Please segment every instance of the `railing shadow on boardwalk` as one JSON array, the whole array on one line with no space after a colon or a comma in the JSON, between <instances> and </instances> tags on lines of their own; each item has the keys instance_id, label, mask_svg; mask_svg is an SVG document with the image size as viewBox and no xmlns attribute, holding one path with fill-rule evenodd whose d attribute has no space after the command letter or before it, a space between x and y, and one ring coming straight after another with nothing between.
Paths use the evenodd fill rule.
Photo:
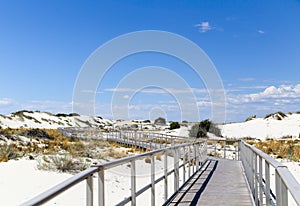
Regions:
<instances>
[{"instance_id":1,"label":"railing shadow on boardwalk","mask_svg":"<svg viewBox=\"0 0 300 206\"><path fill-rule=\"evenodd\" d=\"M180 204L191 205L196 205L201 195L205 189L211 178L216 169L218 164L218 160L207 160L198 172L196 173L184 183L180 189L169 198L163 206L170 206L168 205L176 206Z\"/></svg>"}]
</instances>

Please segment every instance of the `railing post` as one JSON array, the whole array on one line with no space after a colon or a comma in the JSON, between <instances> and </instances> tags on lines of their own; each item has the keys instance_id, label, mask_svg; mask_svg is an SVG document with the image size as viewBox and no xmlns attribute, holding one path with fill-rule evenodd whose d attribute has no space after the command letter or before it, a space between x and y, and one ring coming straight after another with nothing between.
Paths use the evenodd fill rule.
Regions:
<instances>
[{"instance_id":1,"label":"railing post","mask_svg":"<svg viewBox=\"0 0 300 206\"><path fill-rule=\"evenodd\" d=\"M87 177L86 182L86 205L89 206L93 206L93 175L91 175Z\"/></svg>"},{"instance_id":2,"label":"railing post","mask_svg":"<svg viewBox=\"0 0 300 206\"><path fill-rule=\"evenodd\" d=\"M263 205L263 185L262 178L263 180L262 171L262 158L263 157L259 156L259 205Z\"/></svg>"},{"instance_id":3,"label":"railing post","mask_svg":"<svg viewBox=\"0 0 300 206\"><path fill-rule=\"evenodd\" d=\"M196 171L200 170L199 169L199 147L196 143L195 147L196 157Z\"/></svg>"},{"instance_id":4,"label":"railing post","mask_svg":"<svg viewBox=\"0 0 300 206\"><path fill-rule=\"evenodd\" d=\"M179 186L179 161L177 149L174 149L174 192L176 192L178 190Z\"/></svg>"},{"instance_id":5,"label":"railing post","mask_svg":"<svg viewBox=\"0 0 300 206\"><path fill-rule=\"evenodd\" d=\"M189 179L191 176L191 172L190 168L191 164L191 157L190 159L191 148L189 144L188 149L188 154L187 152L188 158L188 175Z\"/></svg>"},{"instance_id":6,"label":"railing post","mask_svg":"<svg viewBox=\"0 0 300 206\"><path fill-rule=\"evenodd\" d=\"M216 147L217 141L214 141L214 156L217 156L217 152Z\"/></svg>"},{"instance_id":7,"label":"railing post","mask_svg":"<svg viewBox=\"0 0 300 206\"><path fill-rule=\"evenodd\" d=\"M271 197L270 194L270 173L269 164L266 160L265 162L265 179L266 191L265 196L266 194L266 206L270 206Z\"/></svg>"},{"instance_id":8,"label":"railing post","mask_svg":"<svg viewBox=\"0 0 300 206\"><path fill-rule=\"evenodd\" d=\"M224 140L224 159L226 159L226 140Z\"/></svg>"},{"instance_id":9,"label":"railing post","mask_svg":"<svg viewBox=\"0 0 300 206\"><path fill-rule=\"evenodd\" d=\"M249 155L250 165L249 165L251 169L251 175L250 173L251 181L251 188L252 194L255 198L254 194L255 195L254 180L255 176L254 165L253 161L254 163L254 159L255 153L253 151L249 150L248 153Z\"/></svg>"},{"instance_id":10,"label":"railing post","mask_svg":"<svg viewBox=\"0 0 300 206\"><path fill-rule=\"evenodd\" d=\"M288 190L282 179L283 178L280 178L281 182L281 187L282 201L282 205L288 205Z\"/></svg>"},{"instance_id":11,"label":"railing post","mask_svg":"<svg viewBox=\"0 0 300 206\"><path fill-rule=\"evenodd\" d=\"M280 171L280 167L279 166L276 170L275 174L276 192L276 206L284 206L288 205L288 191L286 186L280 176L278 172L279 169Z\"/></svg>"},{"instance_id":12,"label":"railing post","mask_svg":"<svg viewBox=\"0 0 300 206\"><path fill-rule=\"evenodd\" d=\"M168 198L168 167L167 160L168 156L167 151L165 151L164 156L164 201L166 202Z\"/></svg>"},{"instance_id":13,"label":"railing post","mask_svg":"<svg viewBox=\"0 0 300 206\"><path fill-rule=\"evenodd\" d=\"M136 171L135 160L131 160L131 196L132 200L131 201L131 205L134 206L136 205Z\"/></svg>"},{"instance_id":14,"label":"railing post","mask_svg":"<svg viewBox=\"0 0 300 206\"><path fill-rule=\"evenodd\" d=\"M255 191L255 201L256 205L259 205L258 192L258 171L257 160L257 156L258 155L254 154L254 159L255 157L254 162L254 175Z\"/></svg>"},{"instance_id":15,"label":"railing post","mask_svg":"<svg viewBox=\"0 0 300 206\"><path fill-rule=\"evenodd\" d=\"M193 170L192 168L193 174L195 173L196 161L196 153L195 144L193 144L193 155L192 162Z\"/></svg>"},{"instance_id":16,"label":"railing post","mask_svg":"<svg viewBox=\"0 0 300 206\"><path fill-rule=\"evenodd\" d=\"M235 149L235 160L239 160L239 141L237 142L238 144L236 144Z\"/></svg>"},{"instance_id":17,"label":"railing post","mask_svg":"<svg viewBox=\"0 0 300 206\"><path fill-rule=\"evenodd\" d=\"M186 180L186 164L187 160L186 156L187 152L186 154L186 149L187 148L183 147L183 182L187 181Z\"/></svg>"},{"instance_id":18,"label":"railing post","mask_svg":"<svg viewBox=\"0 0 300 206\"><path fill-rule=\"evenodd\" d=\"M152 155L151 158L151 206L155 206L155 162L154 155Z\"/></svg>"},{"instance_id":19,"label":"railing post","mask_svg":"<svg viewBox=\"0 0 300 206\"><path fill-rule=\"evenodd\" d=\"M100 168L98 172L98 205L100 206L104 206L105 204L105 186L104 182L105 184L104 175L104 169L102 168Z\"/></svg>"},{"instance_id":20,"label":"railing post","mask_svg":"<svg viewBox=\"0 0 300 206\"><path fill-rule=\"evenodd\" d=\"M282 204L281 189L281 183L282 183L280 179L280 177L276 168L275 175L275 181L276 189L275 187L276 191L276 206L283 206Z\"/></svg>"}]
</instances>

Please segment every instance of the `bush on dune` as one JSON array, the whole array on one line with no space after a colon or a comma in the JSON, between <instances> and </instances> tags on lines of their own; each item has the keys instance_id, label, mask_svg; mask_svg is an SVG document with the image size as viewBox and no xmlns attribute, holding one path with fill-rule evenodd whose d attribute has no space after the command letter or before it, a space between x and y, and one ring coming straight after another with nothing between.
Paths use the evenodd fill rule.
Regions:
<instances>
[{"instance_id":1,"label":"bush on dune","mask_svg":"<svg viewBox=\"0 0 300 206\"><path fill-rule=\"evenodd\" d=\"M14 159L19 156L18 155L16 145L12 144L3 144L5 145L0 145L0 162L7 162L9 160Z\"/></svg>"}]
</instances>

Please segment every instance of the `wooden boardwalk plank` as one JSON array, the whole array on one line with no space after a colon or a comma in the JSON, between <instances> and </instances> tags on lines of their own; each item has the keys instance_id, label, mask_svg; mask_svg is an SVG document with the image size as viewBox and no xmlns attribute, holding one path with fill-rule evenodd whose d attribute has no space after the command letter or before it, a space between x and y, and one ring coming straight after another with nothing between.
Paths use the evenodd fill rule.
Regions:
<instances>
[{"instance_id":1,"label":"wooden boardwalk plank","mask_svg":"<svg viewBox=\"0 0 300 206\"><path fill-rule=\"evenodd\" d=\"M173 206L178 205L182 206L189 205L214 205L223 205L232 206L236 205L240 206L245 206L252 205L252 201L247 185L246 181L243 175L243 171L242 166L240 161L227 160L223 159L211 159L202 167L203 169L197 172L177 194L167 205L171 205Z\"/></svg>"}]
</instances>

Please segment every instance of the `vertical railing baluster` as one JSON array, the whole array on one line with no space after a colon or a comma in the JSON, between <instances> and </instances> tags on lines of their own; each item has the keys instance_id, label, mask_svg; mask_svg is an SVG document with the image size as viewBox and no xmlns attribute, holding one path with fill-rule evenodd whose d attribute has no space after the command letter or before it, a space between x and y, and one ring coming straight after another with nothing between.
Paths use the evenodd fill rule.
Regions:
<instances>
[{"instance_id":1,"label":"vertical railing baluster","mask_svg":"<svg viewBox=\"0 0 300 206\"><path fill-rule=\"evenodd\" d=\"M275 169L275 185L276 189L275 187L276 191L276 206L285 206L282 204L281 187L281 179L278 173L277 169Z\"/></svg>"},{"instance_id":2,"label":"vertical railing baluster","mask_svg":"<svg viewBox=\"0 0 300 206\"><path fill-rule=\"evenodd\" d=\"M269 164L266 160L265 162L265 179L266 191L265 196L266 194L266 206L270 206L271 205L270 203L271 199L270 192L270 171Z\"/></svg>"},{"instance_id":3,"label":"vertical railing baluster","mask_svg":"<svg viewBox=\"0 0 300 206\"><path fill-rule=\"evenodd\" d=\"M188 147L188 154L187 152L188 156L188 176L190 179L191 175L191 168L190 170L191 162L191 157L190 159L191 155L190 157L191 149L190 144Z\"/></svg>"},{"instance_id":4,"label":"vertical railing baluster","mask_svg":"<svg viewBox=\"0 0 300 206\"><path fill-rule=\"evenodd\" d=\"M226 159L226 140L224 140L224 159Z\"/></svg>"},{"instance_id":5,"label":"vertical railing baluster","mask_svg":"<svg viewBox=\"0 0 300 206\"><path fill-rule=\"evenodd\" d=\"M131 160L131 200L132 198L131 203L131 205L134 206L136 205L136 171L135 160Z\"/></svg>"},{"instance_id":6,"label":"vertical railing baluster","mask_svg":"<svg viewBox=\"0 0 300 206\"><path fill-rule=\"evenodd\" d=\"M288 205L288 190L281 177L280 176L281 185L281 189L282 201L282 205Z\"/></svg>"},{"instance_id":7,"label":"vertical railing baluster","mask_svg":"<svg viewBox=\"0 0 300 206\"><path fill-rule=\"evenodd\" d=\"M168 160L168 156L167 151L165 151L164 156L164 201L166 202L168 198L168 166L167 162L168 164L167 158Z\"/></svg>"},{"instance_id":8,"label":"vertical railing baluster","mask_svg":"<svg viewBox=\"0 0 300 206\"><path fill-rule=\"evenodd\" d=\"M200 170L199 169L199 145L196 144L195 146L196 158L196 171Z\"/></svg>"},{"instance_id":9,"label":"vertical railing baluster","mask_svg":"<svg viewBox=\"0 0 300 206\"><path fill-rule=\"evenodd\" d=\"M179 166L178 153L177 149L174 149L174 192L176 192L178 190L179 186Z\"/></svg>"},{"instance_id":10,"label":"vertical railing baluster","mask_svg":"<svg viewBox=\"0 0 300 206\"><path fill-rule=\"evenodd\" d=\"M91 175L87 177L86 182L86 205L89 206L93 206L93 175Z\"/></svg>"},{"instance_id":11,"label":"vertical railing baluster","mask_svg":"<svg viewBox=\"0 0 300 206\"><path fill-rule=\"evenodd\" d=\"M105 204L105 184L104 180L105 182L104 175L104 168L100 168L98 172L98 205L100 206L104 206Z\"/></svg>"},{"instance_id":12,"label":"vertical railing baluster","mask_svg":"<svg viewBox=\"0 0 300 206\"><path fill-rule=\"evenodd\" d=\"M251 172L250 176L251 178L251 186L250 184L252 193L253 197L255 195L254 184L254 179L255 175L254 170L254 159L255 153L250 150L248 151L249 155L250 164Z\"/></svg>"},{"instance_id":13,"label":"vertical railing baluster","mask_svg":"<svg viewBox=\"0 0 300 206\"><path fill-rule=\"evenodd\" d=\"M187 148L183 147L183 181L185 184L186 178L186 164L187 160L186 155L186 149Z\"/></svg>"},{"instance_id":14,"label":"vertical railing baluster","mask_svg":"<svg viewBox=\"0 0 300 206\"><path fill-rule=\"evenodd\" d=\"M151 206L155 206L155 162L154 155L152 155L151 158Z\"/></svg>"},{"instance_id":15,"label":"vertical railing baluster","mask_svg":"<svg viewBox=\"0 0 300 206\"><path fill-rule=\"evenodd\" d=\"M255 201L256 205L259 205L258 190L258 171L257 160L257 156L258 155L254 154L254 175L255 191Z\"/></svg>"},{"instance_id":16,"label":"vertical railing baluster","mask_svg":"<svg viewBox=\"0 0 300 206\"><path fill-rule=\"evenodd\" d=\"M262 172L263 168L262 170L262 158L263 157L259 156L259 201L260 205L263 205L263 185L262 178L263 180Z\"/></svg>"}]
</instances>

